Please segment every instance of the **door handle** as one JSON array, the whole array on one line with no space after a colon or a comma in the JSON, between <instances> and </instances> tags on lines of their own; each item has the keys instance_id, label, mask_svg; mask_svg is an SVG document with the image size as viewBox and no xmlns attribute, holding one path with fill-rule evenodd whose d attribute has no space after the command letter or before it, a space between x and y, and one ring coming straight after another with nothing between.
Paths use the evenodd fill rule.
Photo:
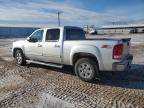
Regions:
<instances>
[{"instance_id":1,"label":"door handle","mask_svg":"<svg viewBox=\"0 0 144 108\"><path fill-rule=\"evenodd\" d=\"M42 45L40 44L38 44L38 47L42 47Z\"/></svg>"},{"instance_id":2,"label":"door handle","mask_svg":"<svg viewBox=\"0 0 144 108\"><path fill-rule=\"evenodd\" d=\"M60 47L60 45L56 44L55 43L55 47Z\"/></svg>"}]
</instances>

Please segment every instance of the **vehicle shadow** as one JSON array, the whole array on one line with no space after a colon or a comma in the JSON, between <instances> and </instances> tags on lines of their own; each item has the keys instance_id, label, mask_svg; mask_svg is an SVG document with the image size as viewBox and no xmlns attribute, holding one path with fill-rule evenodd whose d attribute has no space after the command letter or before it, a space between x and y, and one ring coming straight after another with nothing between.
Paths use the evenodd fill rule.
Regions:
<instances>
[{"instance_id":1,"label":"vehicle shadow","mask_svg":"<svg viewBox=\"0 0 144 108\"><path fill-rule=\"evenodd\" d=\"M47 66L37 64L31 63L26 65L28 66L26 67L38 67L44 69L46 69L58 72L72 75L76 75L75 74L74 70L72 66L64 66L63 68L59 68Z\"/></svg>"},{"instance_id":2,"label":"vehicle shadow","mask_svg":"<svg viewBox=\"0 0 144 108\"><path fill-rule=\"evenodd\" d=\"M99 81L95 81L94 83L96 82L97 84L102 85L106 85L116 87L126 88L133 89L139 89L144 90L144 65L137 64L133 64L131 69L129 71L121 72L101 72L100 79Z\"/></svg>"},{"instance_id":3,"label":"vehicle shadow","mask_svg":"<svg viewBox=\"0 0 144 108\"><path fill-rule=\"evenodd\" d=\"M139 89L144 90L144 65L137 64L133 64L131 69L130 71L122 72L100 72L100 74L98 78L96 78L96 80L92 82L91 83L99 85L103 85L108 86L117 87L133 89ZM62 69L50 67L36 64L29 64L26 66L31 67L37 67L50 70L62 73L73 75L75 76L75 73L73 67L69 66L64 66Z\"/></svg>"}]
</instances>

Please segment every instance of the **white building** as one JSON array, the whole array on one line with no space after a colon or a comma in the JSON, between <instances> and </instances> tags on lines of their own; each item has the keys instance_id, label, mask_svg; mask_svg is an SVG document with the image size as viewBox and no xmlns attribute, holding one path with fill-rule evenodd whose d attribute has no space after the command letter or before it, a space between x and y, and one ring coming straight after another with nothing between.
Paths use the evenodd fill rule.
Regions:
<instances>
[{"instance_id":1,"label":"white building","mask_svg":"<svg viewBox=\"0 0 144 108\"><path fill-rule=\"evenodd\" d=\"M110 34L115 33L144 33L144 24L131 24L129 25L109 25L103 26L98 30L98 34L107 34L112 33Z\"/></svg>"}]
</instances>

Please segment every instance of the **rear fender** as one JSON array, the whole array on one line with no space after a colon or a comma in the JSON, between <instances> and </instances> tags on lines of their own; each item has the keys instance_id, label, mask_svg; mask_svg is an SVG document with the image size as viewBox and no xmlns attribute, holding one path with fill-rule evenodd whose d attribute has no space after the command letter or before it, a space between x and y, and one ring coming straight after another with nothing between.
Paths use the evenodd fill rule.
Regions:
<instances>
[{"instance_id":1,"label":"rear fender","mask_svg":"<svg viewBox=\"0 0 144 108\"><path fill-rule=\"evenodd\" d=\"M70 56L70 65L73 65L73 58L76 53L87 53L92 55L95 56L98 62L99 69L102 70L103 70L104 66L103 68L103 64L101 54L98 48L94 46L90 45L77 45L79 46L74 46L71 51Z\"/></svg>"}]
</instances>

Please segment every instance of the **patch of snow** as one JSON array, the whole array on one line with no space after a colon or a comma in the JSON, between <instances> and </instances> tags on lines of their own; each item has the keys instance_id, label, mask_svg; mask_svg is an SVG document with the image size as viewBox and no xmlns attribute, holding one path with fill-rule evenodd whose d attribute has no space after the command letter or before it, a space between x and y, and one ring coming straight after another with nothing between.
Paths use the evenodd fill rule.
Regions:
<instances>
[{"instance_id":1,"label":"patch of snow","mask_svg":"<svg viewBox=\"0 0 144 108\"><path fill-rule=\"evenodd\" d=\"M23 82L26 80L21 77L22 76L16 75L10 75L12 76L5 77L1 79L0 80L0 88L7 87L13 87L18 85L19 84L23 83Z\"/></svg>"},{"instance_id":2,"label":"patch of snow","mask_svg":"<svg viewBox=\"0 0 144 108\"><path fill-rule=\"evenodd\" d=\"M4 66L2 65L0 65L0 69L4 68Z\"/></svg>"},{"instance_id":3,"label":"patch of snow","mask_svg":"<svg viewBox=\"0 0 144 108\"><path fill-rule=\"evenodd\" d=\"M1 58L5 61L13 61L13 58L11 57L3 57Z\"/></svg>"},{"instance_id":4,"label":"patch of snow","mask_svg":"<svg viewBox=\"0 0 144 108\"><path fill-rule=\"evenodd\" d=\"M2 92L4 93L0 93L0 101L2 101L2 100L11 96L11 93L10 92L6 93Z\"/></svg>"},{"instance_id":5,"label":"patch of snow","mask_svg":"<svg viewBox=\"0 0 144 108\"><path fill-rule=\"evenodd\" d=\"M74 104L66 102L60 99L56 98L52 96L47 93L43 93L41 96L40 102L36 105L35 104L35 108L75 108Z\"/></svg>"}]
</instances>

